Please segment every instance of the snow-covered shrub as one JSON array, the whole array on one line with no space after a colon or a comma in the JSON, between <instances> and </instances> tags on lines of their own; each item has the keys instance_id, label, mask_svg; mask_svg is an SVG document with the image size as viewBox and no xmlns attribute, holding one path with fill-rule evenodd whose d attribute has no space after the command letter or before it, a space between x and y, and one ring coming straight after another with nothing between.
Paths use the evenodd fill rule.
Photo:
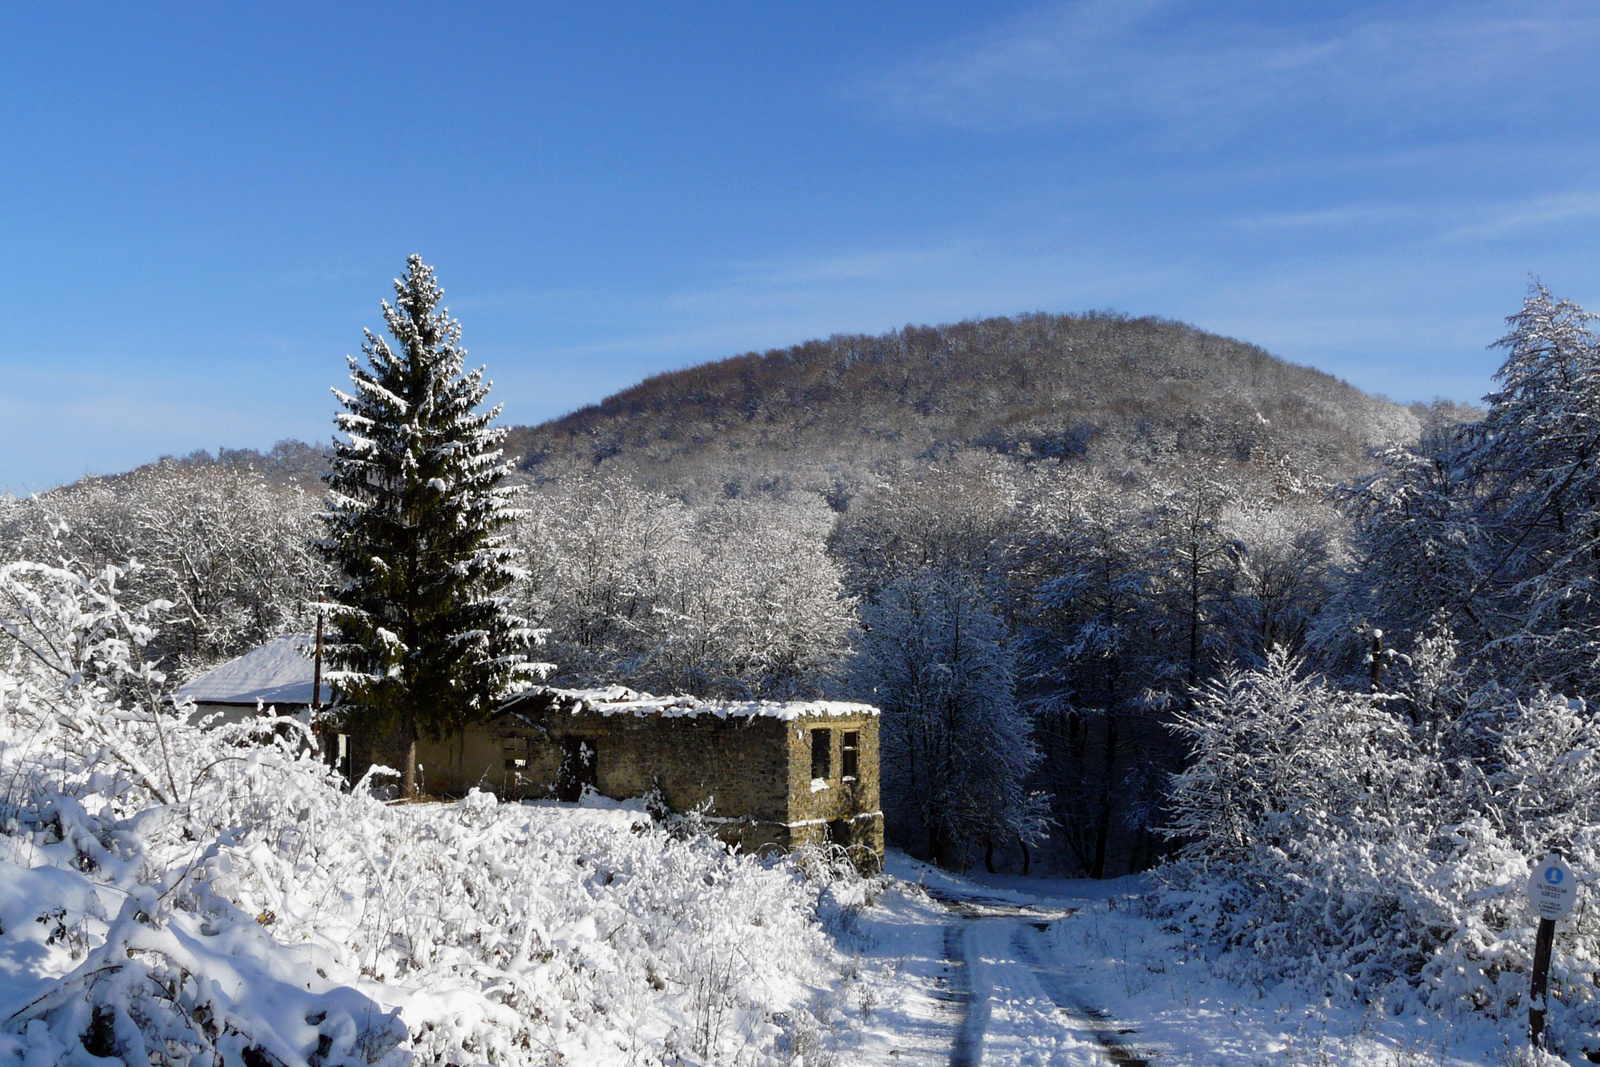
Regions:
<instances>
[{"instance_id":1,"label":"snow-covered shrub","mask_svg":"<svg viewBox=\"0 0 1600 1067\"><path fill-rule=\"evenodd\" d=\"M869 875L861 872L850 849L831 845L808 845L796 850L794 857L795 867L805 879L819 889L816 910L817 918L840 945L853 949L868 947L861 925L862 914L874 905L890 882L882 872Z\"/></svg>"},{"instance_id":2,"label":"snow-covered shrub","mask_svg":"<svg viewBox=\"0 0 1600 1067\"><path fill-rule=\"evenodd\" d=\"M1194 936L1235 949L1226 958L1238 976L1264 985L1289 979L1319 994L1383 1002L1394 1010L1480 1010L1504 1018L1525 1010L1536 917L1525 899L1530 863L1558 845L1585 881L1600 874L1600 731L1582 703L1548 695L1489 709L1468 705L1442 726L1400 712L1401 700L1343 691L1300 673L1298 662L1277 652L1260 671L1232 673L1205 691L1179 727L1192 743L1193 762L1174 782L1173 807L1182 855L1164 870L1164 913ZM1600 1048L1600 923L1588 908L1560 926L1552 974L1551 1038L1576 1048ZM1444 733L1481 733L1476 745ZM1476 748L1484 754L1473 761L1453 755Z\"/></svg>"},{"instance_id":3,"label":"snow-covered shrub","mask_svg":"<svg viewBox=\"0 0 1600 1067\"><path fill-rule=\"evenodd\" d=\"M345 792L318 758L303 722L267 718L258 729L206 729L158 701L161 678L138 660L150 620L117 604L117 569L90 578L61 569L20 563L0 569L0 960L0 1065L115 1057L126 1064L629 1063L671 1063L674 1050L697 1063L784 1064L779 1039L836 973L825 934L814 918L819 886L793 868L730 854L713 840L672 838L638 812L504 805L481 793L454 804L382 805L365 789Z\"/></svg>"},{"instance_id":4,"label":"snow-covered shrub","mask_svg":"<svg viewBox=\"0 0 1600 1067\"><path fill-rule=\"evenodd\" d=\"M1173 784L1174 829L1184 838L1182 861L1168 870L1175 897L1216 938L1230 945L1249 946L1259 967L1292 969L1309 978L1325 974L1359 975L1381 989L1397 964L1372 937L1354 937L1349 904L1372 902L1372 921L1404 911L1387 888L1393 862L1407 857L1407 805L1414 796L1415 769L1406 759L1406 730L1383 706L1298 676L1296 662L1276 651L1261 672L1232 672L1204 692L1192 712L1180 717L1180 727L1195 744L1191 765Z\"/></svg>"}]
</instances>

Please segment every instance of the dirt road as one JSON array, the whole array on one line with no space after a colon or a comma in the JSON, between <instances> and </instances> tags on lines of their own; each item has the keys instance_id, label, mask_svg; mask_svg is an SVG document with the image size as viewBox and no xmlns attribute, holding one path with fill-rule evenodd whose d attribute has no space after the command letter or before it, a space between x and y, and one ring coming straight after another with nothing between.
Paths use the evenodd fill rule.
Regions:
<instances>
[{"instance_id":1,"label":"dirt road","mask_svg":"<svg viewBox=\"0 0 1600 1067\"><path fill-rule=\"evenodd\" d=\"M1070 911L1010 903L1003 900L944 890L932 893L949 909L950 919L943 940L952 1023L951 1067L993 1067L1012 1064L1114 1064L1120 1067L1147 1067L1152 1057L1136 1045L1137 1035L1108 1016L1103 1007L1088 1003L1051 963L1045 938L1052 923L1066 917Z\"/></svg>"}]
</instances>

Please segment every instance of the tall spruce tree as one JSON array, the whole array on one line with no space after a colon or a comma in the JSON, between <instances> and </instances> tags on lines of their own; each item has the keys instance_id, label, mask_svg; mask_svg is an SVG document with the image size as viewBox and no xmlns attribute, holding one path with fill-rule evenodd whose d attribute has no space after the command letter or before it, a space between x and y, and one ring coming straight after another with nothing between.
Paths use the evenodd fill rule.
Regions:
<instances>
[{"instance_id":1,"label":"tall spruce tree","mask_svg":"<svg viewBox=\"0 0 1600 1067\"><path fill-rule=\"evenodd\" d=\"M407 796L417 793L415 745L420 733L437 738L486 715L500 695L536 680L547 667L528 659L541 634L510 610L504 592L519 573L510 537L510 490L500 485L509 468L498 447L506 431L490 427L501 408L478 411L490 388L481 368L465 372L459 323L449 318L431 268L412 255L404 278L395 281L396 303L382 302L383 315L399 350L365 330L366 366L348 356L353 393L333 391L344 409L334 419L346 438L335 441L329 470L322 476L329 490L321 551L342 575L331 614L339 635L330 650L331 680L343 694L355 773L376 762L400 765Z\"/></svg>"}]
</instances>

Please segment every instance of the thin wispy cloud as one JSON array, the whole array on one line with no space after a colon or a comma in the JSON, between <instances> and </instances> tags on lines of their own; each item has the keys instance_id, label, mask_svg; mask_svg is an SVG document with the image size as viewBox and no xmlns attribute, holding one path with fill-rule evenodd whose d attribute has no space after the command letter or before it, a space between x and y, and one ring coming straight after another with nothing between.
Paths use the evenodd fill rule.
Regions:
<instances>
[{"instance_id":1,"label":"thin wispy cloud","mask_svg":"<svg viewBox=\"0 0 1600 1067\"><path fill-rule=\"evenodd\" d=\"M1380 227L1392 236L1398 228L1405 230L1410 241L1452 247L1509 239L1524 241L1540 231L1600 219L1600 190L1578 190L1562 193L1494 201L1458 198L1428 202L1364 202L1332 205L1322 208L1257 213L1229 219L1228 226L1243 233L1276 234L1328 232L1347 239L1355 231Z\"/></svg>"},{"instance_id":2,"label":"thin wispy cloud","mask_svg":"<svg viewBox=\"0 0 1600 1067\"><path fill-rule=\"evenodd\" d=\"M953 238L934 242L725 262L686 286L661 293L642 305L635 293L631 316L639 328L614 332L603 340L540 347L540 357L587 361L610 360L617 371L617 389L631 383L630 365L633 360L673 361L680 365L788 345L837 333L886 331L909 323L928 324L1046 309L1103 307L1106 292L1116 290L1135 295L1155 291L1175 280L1165 268L1131 269L1079 253L1022 249L977 240Z\"/></svg>"},{"instance_id":3,"label":"thin wispy cloud","mask_svg":"<svg viewBox=\"0 0 1600 1067\"><path fill-rule=\"evenodd\" d=\"M1505 110L1540 85L1556 92L1571 74L1591 79L1588 48L1600 40L1600 9L1572 3L1528 7L1516 3L1390 6L1339 16L1305 16L1290 24L1271 25L1215 6L1164 0L1083 0L1027 14L980 35L947 44L856 86L855 93L886 117L940 126L1001 130L1049 124L1229 127L1248 129L1262 116L1299 113L1303 123L1358 120L1380 130L1436 123L1489 104Z\"/></svg>"},{"instance_id":4,"label":"thin wispy cloud","mask_svg":"<svg viewBox=\"0 0 1600 1067\"><path fill-rule=\"evenodd\" d=\"M1484 211L1485 221L1460 228L1453 236L1464 239L1482 239L1524 234L1530 230L1600 218L1600 190L1579 190L1566 193L1542 196Z\"/></svg>"},{"instance_id":5,"label":"thin wispy cloud","mask_svg":"<svg viewBox=\"0 0 1600 1067\"><path fill-rule=\"evenodd\" d=\"M1188 256L1157 264L1059 243L1055 249L954 238L942 242L727 263L718 272L682 289L660 294L640 318L641 328L592 343L541 349L540 355L579 362L591 400L634 384L641 366L685 365L842 333L880 333L909 323L932 324L997 314L1098 309L1171 316L1264 346L1282 356L1351 376L1365 387L1408 400L1442 394L1470 400L1483 392L1492 358L1471 362L1498 328L1498 309L1475 320L1417 319L1418 261L1401 256L1381 266L1342 259L1287 278L1271 271L1240 273ZM1425 380L1394 355L1424 349L1457 352L1456 375Z\"/></svg>"},{"instance_id":6,"label":"thin wispy cloud","mask_svg":"<svg viewBox=\"0 0 1600 1067\"><path fill-rule=\"evenodd\" d=\"M452 300L448 291L446 295L453 313L506 310L511 309L536 309L557 308L575 303L602 299L610 294L603 290L568 287L535 290L527 289L513 289L480 291Z\"/></svg>"},{"instance_id":7,"label":"thin wispy cloud","mask_svg":"<svg viewBox=\"0 0 1600 1067\"><path fill-rule=\"evenodd\" d=\"M1244 230L1277 231L1328 229L1347 230L1353 227L1388 225L1397 221L1437 218L1440 210L1435 206L1404 203L1357 203L1310 210L1270 212L1231 219L1231 225Z\"/></svg>"},{"instance_id":8,"label":"thin wispy cloud","mask_svg":"<svg viewBox=\"0 0 1600 1067\"><path fill-rule=\"evenodd\" d=\"M755 344L785 344L838 332L878 332L910 323L926 324L1044 309L1103 307L1105 293L1114 290L1136 297L1173 281L1166 266L1133 267L1109 262L1082 249L1040 248L970 238L952 239L887 248L850 250L730 264L702 286L676 293L662 303L667 315L699 319L714 311L718 319L755 340Z\"/></svg>"}]
</instances>

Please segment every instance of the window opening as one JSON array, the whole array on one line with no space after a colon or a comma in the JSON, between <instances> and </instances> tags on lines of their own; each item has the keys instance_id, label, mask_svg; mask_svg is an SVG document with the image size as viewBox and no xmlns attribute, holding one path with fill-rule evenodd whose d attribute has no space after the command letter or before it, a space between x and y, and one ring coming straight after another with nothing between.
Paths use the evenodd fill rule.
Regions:
<instances>
[{"instance_id":1,"label":"window opening","mask_svg":"<svg viewBox=\"0 0 1600 1067\"><path fill-rule=\"evenodd\" d=\"M845 731L842 736L841 753L841 775L846 780L853 780L858 777L859 763L859 731Z\"/></svg>"},{"instance_id":2,"label":"window opening","mask_svg":"<svg viewBox=\"0 0 1600 1067\"><path fill-rule=\"evenodd\" d=\"M831 775L831 729L813 729L811 733L811 779L828 779Z\"/></svg>"}]
</instances>

